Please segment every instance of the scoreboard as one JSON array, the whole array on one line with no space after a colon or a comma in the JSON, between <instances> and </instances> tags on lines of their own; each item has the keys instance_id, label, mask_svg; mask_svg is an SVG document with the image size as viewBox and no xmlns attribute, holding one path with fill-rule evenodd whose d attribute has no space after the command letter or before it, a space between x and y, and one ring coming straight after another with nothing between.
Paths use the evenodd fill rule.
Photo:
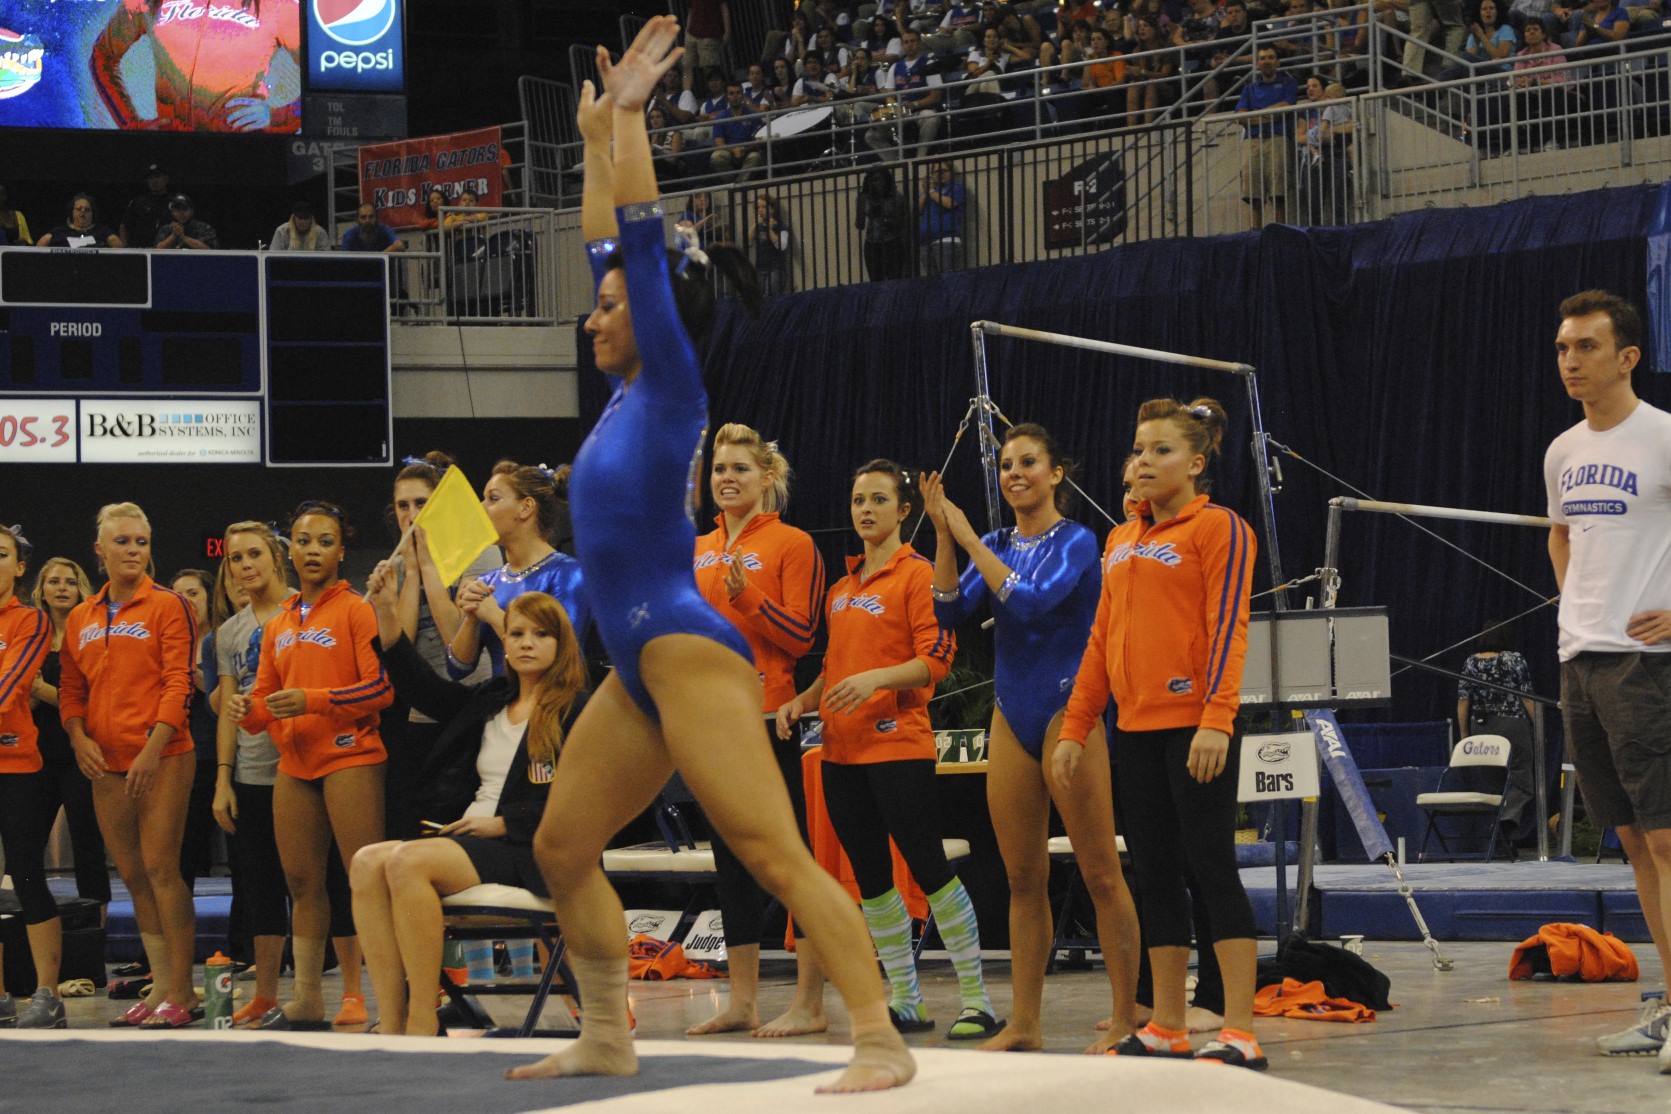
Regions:
<instances>
[{"instance_id":1,"label":"scoreboard","mask_svg":"<svg viewBox=\"0 0 1671 1114\"><path fill-rule=\"evenodd\" d=\"M389 465L392 439L387 261L382 254L44 250L0 248L0 462L266 463L271 466Z\"/></svg>"}]
</instances>

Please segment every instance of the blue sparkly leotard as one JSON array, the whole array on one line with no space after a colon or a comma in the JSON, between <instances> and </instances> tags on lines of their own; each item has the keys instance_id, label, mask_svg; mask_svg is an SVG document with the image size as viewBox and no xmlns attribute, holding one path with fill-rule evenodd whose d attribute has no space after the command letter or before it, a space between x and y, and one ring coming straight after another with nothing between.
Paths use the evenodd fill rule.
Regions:
<instances>
[{"instance_id":1,"label":"blue sparkly leotard","mask_svg":"<svg viewBox=\"0 0 1671 1114\"><path fill-rule=\"evenodd\" d=\"M569 492L577 550L594 623L620 680L638 707L659 723L658 712L638 673L642 647L658 636L680 633L700 635L726 646L752 664L752 654L740 631L705 602L696 586L692 565L696 534L692 516L695 478L706 428L707 400L696 355L676 312L666 259L660 203L624 207L617 211L626 282L641 370L631 384L621 382L575 459ZM590 245L594 273L601 274L603 245Z\"/></svg>"},{"instance_id":2,"label":"blue sparkly leotard","mask_svg":"<svg viewBox=\"0 0 1671 1114\"><path fill-rule=\"evenodd\" d=\"M517 596L529 592L542 592L553 596L566 610L577 639L584 643L591 614L583 587L583 572L579 561L555 550L524 571L513 574L504 566L482 575L480 579L492 587L494 601L505 610ZM480 648L488 654L494 677L504 673L504 647L498 635L486 623L480 626ZM448 649L446 662L449 675L456 680L470 675L476 666L459 662Z\"/></svg>"},{"instance_id":3,"label":"blue sparkly leotard","mask_svg":"<svg viewBox=\"0 0 1671 1114\"><path fill-rule=\"evenodd\" d=\"M1095 615L1101 584L1100 552L1094 534L1086 526L1064 519L1034 538L1021 538L1013 527L985 534L982 542L1013 572L998 592L991 592L977 567L971 562L961 576L956 600L936 600L936 612L941 625L951 630L970 616L983 599L990 598L995 619L995 686L998 705L1025 751L1039 759L1050 720L1067 704Z\"/></svg>"}]
</instances>

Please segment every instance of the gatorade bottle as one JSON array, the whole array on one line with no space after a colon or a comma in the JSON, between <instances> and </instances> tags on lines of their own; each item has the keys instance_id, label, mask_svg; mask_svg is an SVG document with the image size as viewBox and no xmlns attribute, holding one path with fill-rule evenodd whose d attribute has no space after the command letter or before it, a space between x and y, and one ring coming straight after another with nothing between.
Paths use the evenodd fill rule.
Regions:
<instances>
[{"instance_id":1,"label":"gatorade bottle","mask_svg":"<svg viewBox=\"0 0 1671 1114\"><path fill-rule=\"evenodd\" d=\"M205 1025L208 1030L231 1029L233 1025L233 1015L232 960L218 951L205 962Z\"/></svg>"}]
</instances>

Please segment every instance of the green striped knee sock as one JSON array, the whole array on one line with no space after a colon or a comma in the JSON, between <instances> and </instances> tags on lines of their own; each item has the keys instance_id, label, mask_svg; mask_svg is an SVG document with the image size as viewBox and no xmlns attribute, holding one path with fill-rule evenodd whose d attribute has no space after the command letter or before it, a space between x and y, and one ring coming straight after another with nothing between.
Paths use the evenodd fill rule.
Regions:
<instances>
[{"instance_id":1,"label":"green striped knee sock","mask_svg":"<svg viewBox=\"0 0 1671 1114\"><path fill-rule=\"evenodd\" d=\"M945 945L958 975L960 995L964 1009L975 1009L992 1015L992 1006L983 979L978 925L973 907L965 887L955 876L944 888L927 896L941 940Z\"/></svg>"},{"instance_id":2,"label":"green striped knee sock","mask_svg":"<svg viewBox=\"0 0 1671 1114\"><path fill-rule=\"evenodd\" d=\"M921 1019L925 1013L912 950L911 920L897 887L892 889L875 898L861 900L861 907L890 985L890 1008L907 1019Z\"/></svg>"}]
</instances>

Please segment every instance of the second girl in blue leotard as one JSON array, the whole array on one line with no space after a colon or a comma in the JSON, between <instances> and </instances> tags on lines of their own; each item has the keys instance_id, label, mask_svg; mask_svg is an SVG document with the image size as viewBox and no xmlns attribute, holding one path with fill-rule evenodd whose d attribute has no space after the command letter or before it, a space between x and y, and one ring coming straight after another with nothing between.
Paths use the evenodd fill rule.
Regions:
<instances>
[{"instance_id":1,"label":"second girl in blue leotard","mask_svg":"<svg viewBox=\"0 0 1671 1114\"><path fill-rule=\"evenodd\" d=\"M939 475L923 478L925 506L937 532L934 590L941 625L953 629L988 601L996 621L996 703L991 724L987 794L995 832L1009 879L1013 1009L1008 1028L981 1046L986 1050L1041 1049L1041 1009L1044 974L1053 935L1048 893L1048 819L1052 799L1061 814L1093 903L1113 999L1113 1027L1091 1050L1102 1051L1133 1030L1139 922L1117 855L1108 751L1101 739L1087 748L1075 776L1066 785L1048 776L1062 717L1095 614L1101 584L1098 542L1090 529L1065 517L1069 463L1044 428L1029 422L1009 429L1000 456L1000 486L1018 525L979 537L962 511L945 498ZM958 546L972 559L960 578L957 571Z\"/></svg>"}]
</instances>

